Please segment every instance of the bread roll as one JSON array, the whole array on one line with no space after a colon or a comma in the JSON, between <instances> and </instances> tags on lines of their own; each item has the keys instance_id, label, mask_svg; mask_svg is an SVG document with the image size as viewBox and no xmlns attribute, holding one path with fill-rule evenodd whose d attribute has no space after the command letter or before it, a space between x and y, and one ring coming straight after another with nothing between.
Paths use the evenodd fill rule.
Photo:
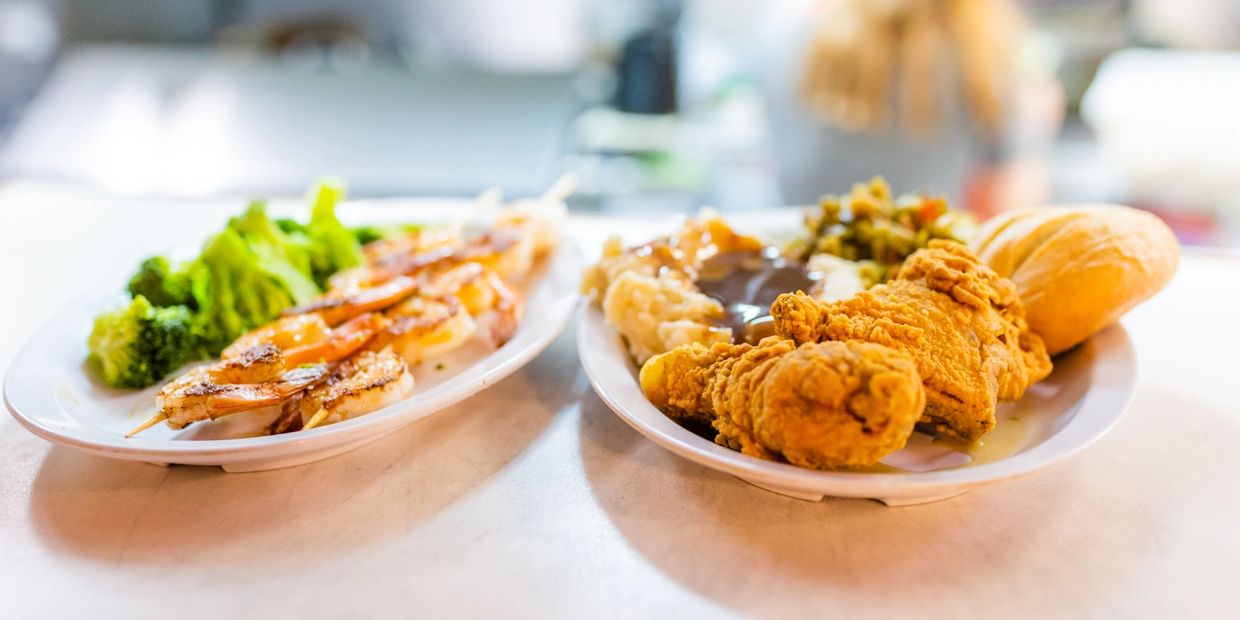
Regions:
<instances>
[{"instance_id":1,"label":"bread roll","mask_svg":"<svg viewBox=\"0 0 1240 620\"><path fill-rule=\"evenodd\" d=\"M1112 323L1131 308L1160 291L1175 273L1179 258L1179 245L1173 233L1159 218L1147 212L1120 205L1081 205L1020 210L998 216L983 224L971 245L981 260L1016 284L1031 328L1042 337L1051 355L1068 350Z\"/></svg>"}]
</instances>

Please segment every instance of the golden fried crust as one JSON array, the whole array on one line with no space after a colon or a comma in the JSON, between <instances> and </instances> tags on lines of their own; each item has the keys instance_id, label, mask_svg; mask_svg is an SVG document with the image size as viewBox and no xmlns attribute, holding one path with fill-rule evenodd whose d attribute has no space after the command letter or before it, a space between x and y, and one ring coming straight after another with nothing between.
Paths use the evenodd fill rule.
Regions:
<instances>
[{"instance_id":1,"label":"golden fried crust","mask_svg":"<svg viewBox=\"0 0 1240 620\"><path fill-rule=\"evenodd\" d=\"M997 400L1020 398L1029 385L1048 376L1052 366L1041 339L1027 328L1021 303L1011 282L984 266L964 247L952 242L937 241L910 256L892 281L838 302L820 303L801 293L781 295L771 307L777 333L799 342L862 340L889 346L911 356L925 387L927 403L922 421L939 431L965 440L976 440L994 427Z\"/></svg>"},{"instance_id":2,"label":"golden fried crust","mask_svg":"<svg viewBox=\"0 0 1240 620\"><path fill-rule=\"evenodd\" d=\"M773 364L762 383L761 407L750 407L752 431L758 443L793 464L809 468L852 467L872 465L886 455L903 447L925 406L924 390L912 361L906 356L884 346L853 341L845 343L805 344Z\"/></svg>"},{"instance_id":3,"label":"golden fried crust","mask_svg":"<svg viewBox=\"0 0 1240 620\"><path fill-rule=\"evenodd\" d=\"M757 345L722 344L711 347L683 346L650 359L641 371L641 384L650 401L675 419L712 420L717 433L716 442L755 457L784 461L810 468L854 467L870 465L903 446L925 406L924 391L913 362L903 354L883 346L859 342L796 345L789 340L771 336Z\"/></svg>"},{"instance_id":4,"label":"golden fried crust","mask_svg":"<svg viewBox=\"0 0 1240 620\"><path fill-rule=\"evenodd\" d=\"M719 343L709 347L698 344L683 345L649 359L640 369L639 382L648 399L658 408L676 421L695 420L709 424L713 419L710 401L711 386L725 365L750 346Z\"/></svg>"}]
</instances>

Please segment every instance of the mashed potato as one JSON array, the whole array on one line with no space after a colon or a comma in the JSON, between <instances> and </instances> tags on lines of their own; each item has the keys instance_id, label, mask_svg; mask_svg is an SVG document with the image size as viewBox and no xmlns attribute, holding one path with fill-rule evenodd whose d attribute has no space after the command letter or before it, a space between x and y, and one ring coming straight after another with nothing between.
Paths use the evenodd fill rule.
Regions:
<instances>
[{"instance_id":1,"label":"mashed potato","mask_svg":"<svg viewBox=\"0 0 1240 620\"><path fill-rule=\"evenodd\" d=\"M693 281L704 260L721 252L761 249L762 244L758 239L736 233L716 214L705 212L687 221L677 235L625 250L619 238L611 238L605 244L602 258L586 271L581 288L595 303L600 305L608 322L617 328L626 340L630 353L640 365L650 357L681 345L695 342L707 345L732 340L731 329L715 324L725 313L720 303L699 291Z\"/></svg>"}]
</instances>

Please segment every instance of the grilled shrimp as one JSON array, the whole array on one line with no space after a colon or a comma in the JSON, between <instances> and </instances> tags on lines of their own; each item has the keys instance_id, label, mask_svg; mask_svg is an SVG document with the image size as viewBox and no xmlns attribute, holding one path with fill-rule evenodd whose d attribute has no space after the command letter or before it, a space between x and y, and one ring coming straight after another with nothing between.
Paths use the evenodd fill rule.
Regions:
<instances>
[{"instance_id":1,"label":"grilled shrimp","mask_svg":"<svg viewBox=\"0 0 1240 620\"><path fill-rule=\"evenodd\" d=\"M321 316L315 314L284 317L270 324L244 335L222 352L220 361L207 369L210 379L217 383L259 383L271 380L287 369L305 364L341 360L362 347L387 324L387 320L380 314L367 313L355 317L333 329L327 327Z\"/></svg>"},{"instance_id":2,"label":"grilled shrimp","mask_svg":"<svg viewBox=\"0 0 1240 620\"><path fill-rule=\"evenodd\" d=\"M334 288L321 298L306 304L286 310L284 316L313 313L318 315L329 325L337 325L364 313L384 309L397 304L417 291L417 280L407 276L396 276L373 285L353 288Z\"/></svg>"},{"instance_id":3,"label":"grilled shrimp","mask_svg":"<svg viewBox=\"0 0 1240 620\"><path fill-rule=\"evenodd\" d=\"M463 245L463 233L461 227L456 225L443 226L424 228L414 231L407 235L391 239L381 239L370 243L363 247L364 254L368 262L373 263L389 256L417 254L444 248L457 248Z\"/></svg>"},{"instance_id":4,"label":"grilled shrimp","mask_svg":"<svg viewBox=\"0 0 1240 620\"><path fill-rule=\"evenodd\" d=\"M403 360L388 348L378 351L362 351L344 361L318 383L285 403L280 416L269 429L272 434L312 428L316 426L338 422L368 413L407 398L413 392L414 380Z\"/></svg>"},{"instance_id":5,"label":"grilled shrimp","mask_svg":"<svg viewBox=\"0 0 1240 620\"><path fill-rule=\"evenodd\" d=\"M300 367L283 372L274 380L260 383L222 384L214 382L210 377L209 368L198 368L183 375L161 389L156 398L158 413L140 427L128 435L132 436L164 419L172 429L179 429L198 421L217 418L236 413L280 404L328 375L331 367L325 363Z\"/></svg>"},{"instance_id":6,"label":"grilled shrimp","mask_svg":"<svg viewBox=\"0 0 1240 620\"><path fill-rule=\"evenodd\" d=\"M401 276L412 276L427 268L460 262L463 249L459 246L442 246L424 250L405 251L369 259L367 264L337 273L328 280L329 289L343 291L358 290L379 285Z\"/></svg>"},{"instance_id":7,"label":"grilled shrimp","mask_svg":"<svg viewBox=\"0 0 1240 620\"><path fill-rule=\"evenodd\" d=\"M165 419L171 428L178 429L197 421L217 418L235 413L279 404L327 375L330 363L345 358L361 348L388 325L388 320L379 314L363 314L333 329L326 328L322 321L306 320L301 317L287 317L243 336L225 350L219 362L192 370L166 385L157 396L157 413L128 435L134 435ZM280 344L293 346L282 351ZM308 343L307 338L319 339Z\"/></svg>"},{"instance_id":8,"label":"grilled shrimp","mask_svg":"<svg viewBox=\"0 0 1240 620\"><path fill-rule=\"evenodd\" d=\"M275 380L287 367L287 362L279 347L272 343L264 342L250 347L239 352L234 351L228 357L224 357L218 362L204 369L209 380L216 383L227 384L254 384Z\"/></svg>"},{"instance_id":9,"label":"grilled shrimp","mask_svg":"<svg viewBox=\"0 0 1240 620\"><path fill-rule=\"evenodd\" d=\"M520 293L511 287L495 273L486 272L479 281L458 293L467 307L491 309L490 335L492 343L497 347L502 346L514 335L522 317L524 305Z\"/></svg>"},{"instance_id":10,"label":"grilled shrimp","mask_svg":"<svg viewBox=\"0 0 1240 620\"><path fill-rule=\"evenodd\" d=\"M454 297L428 298L419 296L411 298L387 312L392 324L371 344L371 350L388 345L410 365L416 365L427 359L460 347L476 333L477 324L463 304Z\"/></svg>"},{"instance_id":11,"label":"grilled shrimp","mask_svg":"<svg viewBox=\"0 0 1240 620\"><path fill-rule=\"evenodd\" d=\"M322 317L316 314L299 314L280 318L240 336L221 353L221 359L229 359L239 357L249 350L259 345L270 344L282 351L308 344L320 342L328 338L331 330Z\"/></svg>"},{"instance_id":12,"label":"grilled shrimp","mask_svg":"<svg viewBox=\"0 0 1240 620\"><path fill-rule=\"evenodd\" d=\"M523 306L521 295L496 274L477 263L466 263L443 271L425 275L420 288L427 295L441 297L453 296L462 303L471 316L478 317L488 312L494 313L490 316L490 334L492 343L498 347L510 340L522 316Z\"/></svg>"},{"instance_id":13,"label":"grilled shrimp","mask_svg":"<svg viewBox=\"0 0 1240 620\"><path fill-rule=\"evenodd\" d=\"M328 286L333 289L347 289L372 286L402 275L416 275L429 268L438 268L472 262L482 264L506 279L519 279L531 271L534 261L553 249L559 243L558 224L566 210L563 202L575 182L567 178L559 181L540 198L515 202L500 210L491 227L481 234L467 240L463 238L459 227L451 226L438 229L426 229L404 238L374 242L366 247L367 264L332 276ZM477 202L486 203L499 198L485 194Z\"/></svg>"}]
</instances>

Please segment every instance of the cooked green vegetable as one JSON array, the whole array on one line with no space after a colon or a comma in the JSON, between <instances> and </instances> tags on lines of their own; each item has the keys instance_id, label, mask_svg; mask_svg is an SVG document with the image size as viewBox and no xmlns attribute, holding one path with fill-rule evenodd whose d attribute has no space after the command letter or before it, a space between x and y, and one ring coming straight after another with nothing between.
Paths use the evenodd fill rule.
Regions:
<instances>
[{"instance_id":1,"label":"cooked green vegetable","mask_svg":"<svg viewBox=\"0 0 1240 620\"><path fill-rule=\"evenodd\" d=\"M153 384L194 357L197 353L191 328L192 314L186 306L154 307L143 295L138 295L125 307L105 312L97 317L88 341L91 363L97 367L104 383L112 387L125 388L141 388Z\"/></svg>"},{"instance_id":2,"label":"cooked green vegetable","mask_svg":"<svg viewBox=\"0 0 1240 620\"><path fill-rule=\"evenodd\" d=\"M879 176L866 183L858 183L844 196L824 195L817 206L806 211L804 234L785 249L788 254L804 261L816 254L828 254L859 263L863 280L868 287L885 280L889 273L903 263L905 258L920 248L926 247L931 239L951 239L963 242L971 235L974 224L970 215L950 209L944 198L919 195L906 195L894 199L887 182Z\"/></svg>"},{"instance_id":3,"label":"cooked green vegetable","mask_svg":"<svg viewBox=\"0 0 1240 620\"><path fill-rule=\"evenodd\" d=\"M318 186L313 202L310 220L305 229L309 244L312 274L315 280L320 286L324 286L328 277L338 271L360 265L364 259L358 240L335 216L335 207L344 194L344 189L339 183L323 182Z\"/></svg>"},{"instance_id":4,"label":"cooked green vegetable","mask_svg":"<svg viewBox=\"0 0 1240 620\"><path fill-rule=\"evenodd\" d=\"M291 260L297 260L296 250L282 245L287 242L279 237L272 238L244 234L230 223L229 227L209 240L200 255L189 267L193 297L198 309L194 317L194 334L204 354L215 356L236 337L277 317L285 308L308 301L321 292L305 272L299 270ZM246 214L249 228L265 226L256 220L267 217L253 206ZM302 255L302 261L308 271L308 260Z\"/></svg>"},{"instance_id":5,"label":"cooked green vegetable","mask_svg":"<svg viewBox=\"0 0 1240 620\"><path fill-rule=\"evenodd\" d=\"M130 280L127 289L132 297L143 296L155 306L160 307L183 305L194 307L189 277L186 271L172 269L167 257L157 256L144 260L140 265L138 270Z\"/></svg>"},{"instance_id":6,"label":"cooked green vegetable","mask_svg":"<svg viewBox=\"0 0 1240 620\"><path fill-rule=\"evenodd\" d=\"M294 303L304 303L322 292L312 278L311 251L303 241L282 231L276 223L267 216L265 203L254 200L243 214L230 220L227 228L216 237L226 236L224 249L211 253L214 260L238 268L244 273L249 268L279 282L292 297ZM215 243L214 239L208 241L197 261L203 261ZM234 257L229 255L233 252L241 252L244 256ZM241 246L231 247L233 242L240 242Z\"/></svg>"},{"instance_id":7,"label":"cooked green vegetable","mask_svg":"<svg viewBox=\"0 0 1240 620\"><path fill-rule=\"evenodd\" d=\"M396 224L392 225L365 225L351 228L350 232L361 246L375 241L406 236L423 228L421 224Z\"/></svg>"},{"instance_id":8,"label":"cooked green vegetable","mask_svg":"<svg viewBox=\"0 0 1240 620\"><path fill-rule=\"evenodd\" d=\"M134 302L124 310L107 312L98 317L89 342L91 358L96 360L104 382L111 386L138 388L148 386L190 359L216 355L240 335L279 316L286 308L307 302L322 293L327 278L338 271L361 264L364 257L355 234L338 221L334 208L344 194L340 184L322 183L313 193L310 219L305 225L293 220L274 221L267 215L265 203L257 200L205 244L197 259L175 266L164 256L145 259L127 285Z\"/></svg>"}]
</instances>

